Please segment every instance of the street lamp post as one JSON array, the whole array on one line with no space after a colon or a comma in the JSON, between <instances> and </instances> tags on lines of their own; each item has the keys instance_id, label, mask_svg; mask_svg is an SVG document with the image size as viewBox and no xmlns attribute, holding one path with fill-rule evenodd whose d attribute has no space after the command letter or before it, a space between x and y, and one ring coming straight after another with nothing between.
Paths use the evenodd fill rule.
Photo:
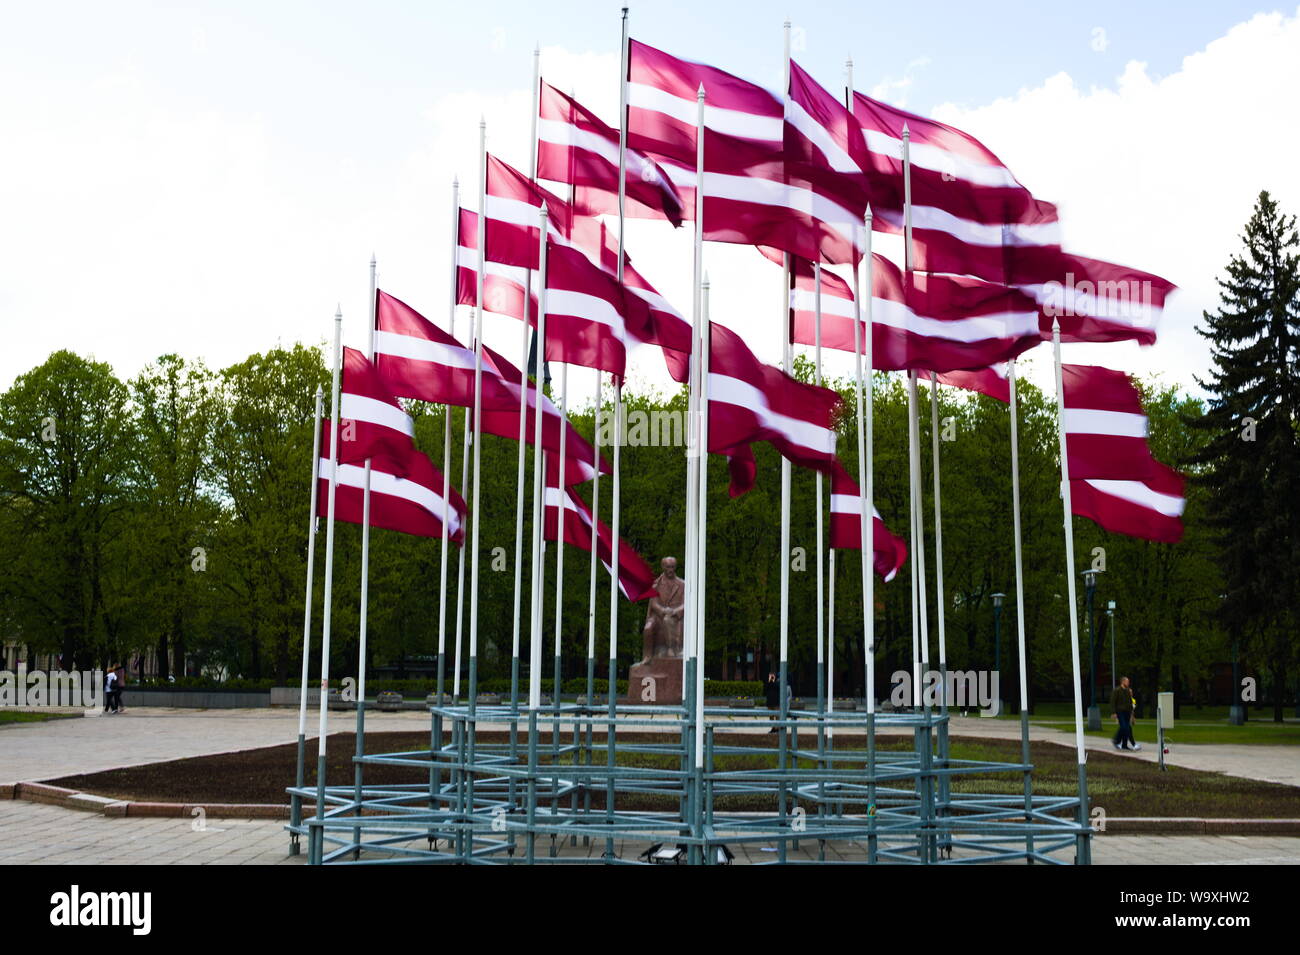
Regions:
<instances>
[{"instance_id":1,"label":"street lamp post","mask_svg":"<svg viewBox=\"0 0 1300 955\"><path fill-rule=\"evenodd\" d=\"M998 690L996 704L996 712L1000 714L1002 710L1000 666L1000 623L1005 593L992 593L994 612L994 626L995 650L994 673L998 675Z\"/></svg>"},{"instance_id":2,"label":"street lamp post","mask_svg":"<svg viewBox=\"0 0 1300 955\"><path fill-rule=\"evenodd\" d=\"M1115 631L1115 620L1116 600L1110 599L1107 605L1107 613L1109 621L1111 660L1112 692L1116 688L1117 684L1116 652Z\"/></svg>"},{"instance_id":3,"label":"street lamp post","mask_svg":"<svg viewBox=\"0 0 1300 955\"><path fill-rule=\"evenodd\" d=\"M1086 589L1086 601L1089 637L1089 691L1088 730L1098 730L1102 728L1100 713L1096 698L1096 675L1097 661L1095 651L1095 633L1094 602L1096 586L1096 576L1102 571L1090 569L1081 573L1085 577Z\"/></svg>"}]
</instances>

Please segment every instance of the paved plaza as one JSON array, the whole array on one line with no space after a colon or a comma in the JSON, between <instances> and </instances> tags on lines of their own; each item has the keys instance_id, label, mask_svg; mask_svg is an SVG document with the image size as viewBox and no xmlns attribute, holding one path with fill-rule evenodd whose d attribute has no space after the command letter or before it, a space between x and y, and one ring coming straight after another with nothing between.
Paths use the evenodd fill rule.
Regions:
<instances>
[{"instance_id":1,"label":"paved plaza","mask_svg":"<svg viewBox=\"0 0 1300 955\"><path fill-rule=\"evenodd\" d=\"M41 780L120 767L294 742L298 733L296 710L194 710L138 708L116 717L78 718L0 728L0 783ZM0 800L0 863L97 864L301 864L306 857L287 855L288 838L281 821L207 818L201 827L189 818L116 818L20 800ZM1277 836L1197 836L1103 835L1093 840L1095 864L1300 864L1300 838ZM1300 754L1294 746L1183 746L1169 755L1170 764L1300 786ZM1016 721L956 717L952 726L956 735L1019 738ZM368 713L367 726L370 731L427 731L428 717L422 712ZM775 853L758 844L737 849L737 863L774 860ZM1072 734L1033 726L1032 738L1073 745ZM352 713L329 713L329 731L351 731L356 723ZM634 858L644 846L632 842L619 846L620 856ZM805 843L791 858L812 858L816 843ZM1088 748L1111 751L1106 739L1087 739ZM601 850L580 846L563 850L566 855ZM1129 758L1155 759L1152 747ZM841 858L853 858L858 849L849 845ZM308 727L315 732L317 714L313 712Z\"/></svg>"}]
</instances>

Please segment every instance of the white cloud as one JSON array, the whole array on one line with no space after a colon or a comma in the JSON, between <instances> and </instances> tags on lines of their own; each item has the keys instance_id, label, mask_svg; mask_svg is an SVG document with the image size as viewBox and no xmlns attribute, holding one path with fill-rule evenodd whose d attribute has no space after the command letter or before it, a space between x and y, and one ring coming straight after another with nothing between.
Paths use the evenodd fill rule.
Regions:
<instances>
[{"instance_id":1,"label":"white cloud","mask_svg":"<svg viewBox=\"0 0 1300 955\"><path fill-rule=\"evenodd\" d=\"M1217 278L1240 245L1239 237L1260 189L1268 189L1289 212L1300 212L1300 188L1295 173L1300 134L1293 103L1300 95L1300 17L1274 13L1255 16L1184 60L1179 70L1165 77L1151 75L1145 63L1129 62L1113 87L1082 90L1063 72L1014 96L974 110L945 105L934 116L971 132L997 153L1032 191L1059 204L1067 246L1077 252L1156 272L1181 287L1165 314L1158 344L1145 350L1133 345L1066 346L1066 360L1104 364L1140 373L1163 372L1168 380L1192 388L1192 374L1209 369L1209 347L1193 330L1203 311L1218 306Z\"/></svg>"}]
</instances>

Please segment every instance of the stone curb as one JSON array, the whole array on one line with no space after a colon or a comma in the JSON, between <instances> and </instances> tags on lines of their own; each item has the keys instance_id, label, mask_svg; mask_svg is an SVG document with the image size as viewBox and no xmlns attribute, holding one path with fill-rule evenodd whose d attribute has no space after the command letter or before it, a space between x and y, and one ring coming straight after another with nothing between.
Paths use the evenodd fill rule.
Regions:
<instances>
[{"instance_id":1,"label":"stone curb","mask_svg":"<svg viewBox=\"0 0 1300 955\"><path fill-rule=\"evenodd\" d=\"M1144 835L1151 834L1174 835L1247 835L1300 836L1300 819L1211 819L1180 817L1107 817L1104 824L1106 828L1097 835Z\"/></svg>"},{"instance_id":2,"label":"stone curb","mask_svg":"<svg viewBox=\"0 0 1300 955\"><path fill-rule=\"evenodd\" d=\"M111 817L158 818L190 818L199 810L211 817L241 819L276 819L289 817L290 806L275 804L253 804L136 802L116 799L35 782L21 782L12 784L0 784L0 797L61 806L70 809L93 812Z\"/></svg>"}]
</instances>

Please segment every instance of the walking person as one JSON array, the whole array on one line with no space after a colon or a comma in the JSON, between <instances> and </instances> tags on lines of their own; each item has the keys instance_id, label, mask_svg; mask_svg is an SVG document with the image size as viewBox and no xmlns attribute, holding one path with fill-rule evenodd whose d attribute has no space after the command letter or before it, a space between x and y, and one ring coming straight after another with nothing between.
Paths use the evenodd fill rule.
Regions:
<instances>
[{"instance_id":1,"label":"walking person","mask_svg":"<svg viewBox=\"0 0 1300 955\"><path fill-rule=\"evenodd\" d=\"M118 710L117 693L117 683L118 677L116 668L110 667L107 671L105 678L105 702L104 713L116 714Z\"/></svg>"},{"instance_id":2,"label":"walking person","mask_svg":"<svg viewBox=\"0 0 1300 955\"><path fill-rule=\"evenodd\" d=\"M1132 727L1134 711L1134 699L1129 679L1126 675L1120 679L1119 684L1113 692L1111 702L1112 709L1118 724L1118 728L1112 742L1115 749L1119 750L1128 749L1136 751L1142 748L1134 739Z\"/></svg>"},{"instance_id":3,"label":"walking person","mask_svg":"<svg viewBox=\"0 0 1300 955\"><path fill-rule=\"evenodd\" d=\"M774 721L778 719L780 707L780 685L777 680L777 674L771 671L764 686L765 704L772 713L770 720ZM778 732L778 727L772 727L769 732L774 733Z\"/></svg>"},{"instance_id":4,"label":"walking person","mask_svg":"<svg viewBox=\"0 0 1300 955\"><path fill-rule=\"evenodd\" d=\"M122 701L122 696L126 681L126 671L124 665L119 664L115 671L116 675L115 691L116 693L116 712L120 714L126 711Z\"/></svg>"}]
</instances>

